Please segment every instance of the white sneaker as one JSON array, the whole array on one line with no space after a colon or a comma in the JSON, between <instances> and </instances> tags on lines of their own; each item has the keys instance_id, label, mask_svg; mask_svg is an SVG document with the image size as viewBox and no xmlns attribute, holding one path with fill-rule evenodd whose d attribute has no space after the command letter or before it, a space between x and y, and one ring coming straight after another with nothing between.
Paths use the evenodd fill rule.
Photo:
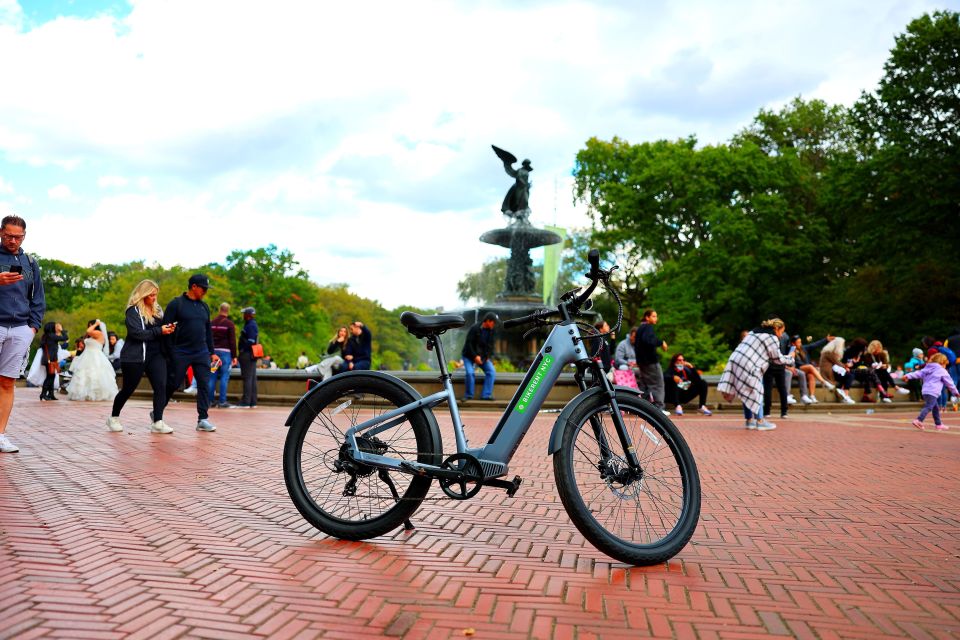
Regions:
<instances>
[{"instance_id":1,"label":"white sneaker","mask_svg":"<svg viewBox=\"0 0 960 640\"><path fill-rule=\"evenodd\" d=\"M807 397L809 397L811 404L818 404L819 402L816 396L814 395L810 395Z\"/></svg>"},{"instance_id":2,"label":"white sneaker","mask_svg":"<svg viewBox=\"0 0 960 640\"><path fill-rule=\"evenodd\" d=\"M745 424L745 428L749 430L756 430L757 428L757 421L753 419L749 419L751 420L747 420Z\"/></svg>"},{"instance_id":3,"label":"white sneaker","mask_svg":"<svg viewBox=\"0 0 960 640\"><path fill-rule=\"evenodd\" d=\"M672 414L669 411L663 408L661 408L662 413L666 416L668 417Z\"/></svg>"},{"instance_id":4,"label":"white sneaker","mask_svg":"<svg viewBox=\"0 0 960 640\"><path fill-rule=\"evenodd\" d=\"M827 390L834 391L837 387L832 383L828 381L824 381L824 385Z\"/></svg>"},{"instance_id":5,"label":"white sneaker","mask_svg":"<svg viewBox=\"0 0 960 640\"><path fill-rule=\"evenodd\" d=\"M896 386L896 393L903 395L907 395L911 392L907 388L898 386L897 388Z\"/></svg>"},{"instance_id":6,"label":"white sneaker","mask_svg":"<svg viewBox=\"0 0 960 640\"><path fill-rule=\"evenodd\" d=\"M152 433L165 434L173 433L173 429L167 425L161 420L158 420L151 424L150 430Z\"/></svg>"},{"instance_id":7,"label":"white sneaker","mask_svg":"<svg viewBox=\"0 0 960 640\"><path fill-rule=\"evenodd\" d=\"M12 443L5 434L0 434L0 452L9 453L14 453L19 451L19 448Z\"/></svg>"},{"instance_id":8,"label":"white sneaker","mask_svg":"<svg viewBox=\"0 0 960 640\"><path fill-rule=\"evenodd\" d=\"M777 428L776 424L772 423L765 419L764 419L757 422L756 429L759 431L764 431L773 430Z\"/></svg>"},{"instance_id":9,"label":"white sneaker","mask_svg":"<svg viewBox=\"0 0 960 640\"><path fill-rule=\"evenodd\" d=\"M889 397L885 397L881 399L883 403L892 403L892 399Z\"/></svg>"},{"instance_id":10,"label":"white sneaker","mask_svg":"<svg viewBox=\"0 0 960 640\"><path fill-rule=\"evenodd\" d=\"M676 415L681 416L684 414L683 409L681 405L676 405L674 412Z\"/></svg>"},{"instance_id":11,"label":"white sneaker","mask_svg":"<svg viewBox=\"0 0 960 640\"><path fill-rule=\"evenodd\" d=\"M701 405L699 409L700 413L704 415L705 416L712 416L712 411L708 409L705 405Z\"/></svg>"},{"instance_id":12,"label":"white sneaker","mask_svg":"<svg viewBox=\"0 0 960 640\"><path fill-rule=\"evenodd\" d=\"M123 432L123 427L118 417L108 417L106 421L106 425L109 431L114 432Z\"/></svg>"},{"instance_id":13,"label":"white sneaker","mask_svg":"<svg viewBox=\"0 0 960 640\"><path fill-rule=\"evenodd\" d=\"M792 394L788 395L787 396L787 404L790 405L796 404L797 402L796 398L792 396Z\"/></svg>"},{"instance_id":14,"label":"white sneaker","mask_svg":"<svg viewBox=\"0 0 960 640\"><path fill-rule=\"evenodd\" d=\"M850 394L844 394L843 399L844 403L849 404L856 404L855 400L852 399L849 395Z\"/></svg>"},{"instance_id":15,"label":"white sneaker","mask_svg":"<svg viewBox=\"0 0 960 640\"><path fill-rule=\"evenodd\" d=\"M197 391L196 387L189 387L185 389L184 388L184 393L188 394L189 395L196 395Z\"/></svg>"},{"instance_id":16,"label":"white sneaker","mask_svg":"<svg viewBox=\"0 0 960 640\"><path fill-rule=\"evenodd\" d=\"M801 398L802 403L808 405L814 403L808 395L802 395Z\"/></svg>"}]
</instances>

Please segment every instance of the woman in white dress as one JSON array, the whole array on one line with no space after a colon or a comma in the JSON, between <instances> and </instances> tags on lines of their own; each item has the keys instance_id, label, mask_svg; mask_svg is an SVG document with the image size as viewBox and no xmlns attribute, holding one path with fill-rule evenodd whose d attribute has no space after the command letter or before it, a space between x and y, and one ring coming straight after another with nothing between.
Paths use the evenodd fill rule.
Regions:
<instances>
[{"instance_id":1,"label":"woman in white dress","mask_svg":"<svg viewBox=\"0 0 960 640\"><path fill-rule=\"evenodd\" d=\"M89 321L87 329L83 352L75 358L70 367L72 376L68 389L68 399L73 400L88 400L93 401L112 400L117 393L116 374L106 355L107 345L107 333L105 325L99 319Z\"/></svg>"}]
</instances>

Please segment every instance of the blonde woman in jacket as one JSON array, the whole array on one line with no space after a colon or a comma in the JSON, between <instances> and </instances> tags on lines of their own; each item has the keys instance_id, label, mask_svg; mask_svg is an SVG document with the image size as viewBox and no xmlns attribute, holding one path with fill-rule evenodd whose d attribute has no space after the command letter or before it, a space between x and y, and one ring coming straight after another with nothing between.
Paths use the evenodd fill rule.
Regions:
<instances>
[{"instance_id":1,"label":"blonde woman in jacket","mask_svg":"<svg viewBox=\"0 0 960 640\"><path fill-rule=\"evenodd\" d=\"M169 434L173 430L163 422L163 410L166 403L166 385L167 369L166 360L161 350L161 337L171 334L176 330L174 324L162 324L163 310L157 302L159 287L153 280L145 279L136 285L130 295L125 315L127 334L120 356L123 387L114 399L112 414L107 420L108 431L123 432L123 427L119 419L122 408L139 384L142 377L146 374L153 390L153 410L151 414L151 433Z\"/></svg>"}]
</instances>

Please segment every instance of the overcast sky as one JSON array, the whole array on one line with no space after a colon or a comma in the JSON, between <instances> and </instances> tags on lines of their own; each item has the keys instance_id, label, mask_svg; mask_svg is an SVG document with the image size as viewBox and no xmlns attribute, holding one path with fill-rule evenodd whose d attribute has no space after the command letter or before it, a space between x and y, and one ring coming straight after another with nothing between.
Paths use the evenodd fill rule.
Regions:
<instances>
[{"instance_id":1,"label":"overcast sky","mask_svg":"<svg viewBox=\"0 0 960 640\"><path fill-rule=\"evenodd\" d=\"M778 108L796 96L847 105L876 86L895 38L913 18L938 9L958 10L960 1L899 0L756 2L594 0L501 2L395 0L362 2L203 0L0 0L0 214L15 212L28 220L27 252L76 263L143 261L191 266L223 260L230 251L274 244L291 251L318 284L346 282L354 292L388 306L457 307L456 281L507 250L479 243L481 233L506 224L498 208L511 181L489 146L495 144L533 162L532 222L574 228L591 224L584 208L571 205L571 173L576 153L591 136L639 142L695 135L702 144L725 142L764 108Z\"/></svg>"}]
</instances>

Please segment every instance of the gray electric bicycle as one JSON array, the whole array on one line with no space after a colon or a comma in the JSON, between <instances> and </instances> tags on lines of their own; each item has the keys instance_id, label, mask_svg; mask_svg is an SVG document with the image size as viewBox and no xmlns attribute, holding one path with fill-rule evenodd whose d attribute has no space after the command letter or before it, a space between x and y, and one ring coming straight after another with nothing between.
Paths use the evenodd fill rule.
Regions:
<instances>
[{"instance_id":1,"label":"gray electric bicycle","mask_svg":"<svg viewBox=\"0 0 960 640\"><path fill-rule=\"evenodd\" d=\"M484 487L502 488L512 497L523 482L518 476L506 481L510 460L565 366L573 364L581 392L563 408L548 440L560 500L575 526L596 548L615 559L634 565L654 565L675 556L690 539L698 523L701 495L695 460L679 430L662 412L633 389L610 385L594 355L604 334L582 334L576 318L591 305L590 297L600 281L616 297L616 291L608 286L611 271L599 268L599 254L594 250L589 253L590 286L565 293L557 307L503 322L504 327L552 325L551 332L485 445L471 448L465 435L439 335L466 323L461 315L424 316L410 312L401 314L401 323L436 353L443 390L425 397L396 377L376 371L349 372L334 376L309 390L298 402L288 418L283 462L285 482L291 499L304 518L327 535L356 541L381 535L401 526L412 528L409 518L426 498L433 479L447 497L458 501L472 498ZM456 452L445 455L433 407L447 402L456 441ZM618 298L619 316L614 331L619 327L623 307Z\"/></svg>"}]
</instances>

